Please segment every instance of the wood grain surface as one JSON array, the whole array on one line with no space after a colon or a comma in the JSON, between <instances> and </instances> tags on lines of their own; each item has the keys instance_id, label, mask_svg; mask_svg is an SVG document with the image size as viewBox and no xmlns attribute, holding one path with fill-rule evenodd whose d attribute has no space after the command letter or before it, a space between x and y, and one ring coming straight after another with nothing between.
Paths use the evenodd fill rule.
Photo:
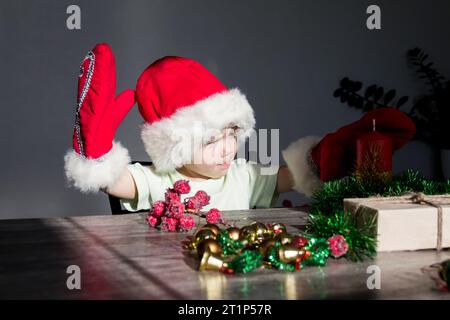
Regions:
<instances>
[{"instance_id":1,"label":"wood grain surface","mask_svg":"<svg viewBox=\"0 0 450 320\"><path fill-rule=\"evenodd\" d=\"M164 233L148 227L145 222L145 214L129 214L118 216L94 216L0 221L0 299L7 299L312 299L450 299L450 294L436 290L432 281L420 269L425 266L450 258L448 249L439 253L433 250L410 252L379 253L375 259L354 263L342 259L329 261L326 267L309 267L303 270L291 273L263 270L241 275L226 275L214 272L197 272L198 259L185 251L182 244L190 233ZM294 233L303 228L306 222L306 213L298 209L275 208L223 212L224 218L241 226L248 224L253 221L286 223L289 231ZM66 283L69 276L66 272L69 265L78 265L81 270L81 290L68 290ZM367 280L370 275L366 269L371 265L379 266L381 273L381 289L367 289Z\"/></svg>"}]
</instances>

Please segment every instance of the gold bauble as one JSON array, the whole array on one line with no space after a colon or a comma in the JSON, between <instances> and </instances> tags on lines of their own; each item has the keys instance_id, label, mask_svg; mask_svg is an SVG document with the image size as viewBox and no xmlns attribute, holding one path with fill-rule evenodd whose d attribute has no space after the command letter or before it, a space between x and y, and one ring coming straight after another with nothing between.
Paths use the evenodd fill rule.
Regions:
<instances>
[{"instance_id":1,"label":"gold bauble","mask_svg":"<svg viewBox=\"0 0 450 320\"><path fill-rule=\"evenodd\" d=\"M214 232L214 233L217 237L218 234L220 234L220 228L215 224L207 224L203 225L200 229L201 230L205 229L209 229Z\"/></svg>"},{"instance_id":2,"label":"gold bauble","mask_svg":"<svg viewBox=\"0 0 450 320\"><path fill-rule=\"evenodd\" d=\"M236 227L229 227L227 230L227 231L229 235L232 240L237 240L235 241L239 240L240 229Z\"/></svg>"},{"instance_id":3,"label":"gold bauble","mask_svg":"<svg viewBox=\"0 0 450 320\"><path fill-rule=\"evenodd\" d=\"M278 241L283 245L285 245L291 243L293 236L290 234L286 232L280 232L282 233L278 233L274 238L274 240Z\"/></svg>"},{"instance_id":4,"label":"gold bauble","mask_svg":"<svg viewBox=\"0 0 450 320\"><path fill-rule=\"evenodd\" d=\"M261 242L270 237L269 234L267 227L266 228L265 224L259 222L255 222L251 224L251 226L256 234L256 241Z\"/></svg>"},{"instance_id":5,"label":"gold bauble","mask_svg":"<svg viewBox=\"0 0 450 320\"><path fill-rule=\"evenodd\" d=\"M247 244L252 244L255 242L256 238L256 233L252 226L245 226L240 229L239 238L239 240Z\"/></svg>"},{"instance_id":6,"label":"gold bauble","mask_svg":"<svg viewBox=\"0 0 450 320\"><path fill-rule=\"evenodd\" d=\"M219 255L223 252L219 244L216 240L212 239L205 239L200 242L197 246L197 252L199 257L202 257L205 252L208 251L214 254Z\"/></svg>"},{"instance_id":7,"label":"gold bauble","mask_svg":"<svg viewBox=\"0 0 450 320\"><path fill-rule=\"evenodd\" d=\"M276 242L274 239L267 239L263 241L259 247L259 252L265 257L267 257L268 250L272 247L275 246Z\"/></svg>"},{"instance_id":8,"label":"gold bauble","mask_svg":"<svg viewBox=\"0 0 450 320\"><path fill-rule=\"evenodd\" d=\"M204 240L209 239L216 239L216 235L215 234L212 230L208 229L201 229L195 233L191 241L191 247L194 249L196 249L199 243Z\"/></svg>"}]
</instances>

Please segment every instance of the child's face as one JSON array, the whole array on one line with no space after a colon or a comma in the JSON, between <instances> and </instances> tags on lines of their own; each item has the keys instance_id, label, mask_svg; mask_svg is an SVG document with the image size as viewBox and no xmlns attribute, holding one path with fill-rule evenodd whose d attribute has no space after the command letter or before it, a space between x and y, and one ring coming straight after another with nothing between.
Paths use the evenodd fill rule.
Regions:
<instances>
[{"instance_id":1,"label":"child's face","mask_svg":"<svg viewBox=\"0 0 450 320\"><path fill-rule=\"evenodd\" d=\"M237 139L235 133L235 128L225 128L218 134L211 138L209 142L203 146L200 152L195 153L193 164L185 164L184 167L188 170L210 178L219 178L226 175L231 161L234 159L237 152Z\"/></svg>"}]
</instances>

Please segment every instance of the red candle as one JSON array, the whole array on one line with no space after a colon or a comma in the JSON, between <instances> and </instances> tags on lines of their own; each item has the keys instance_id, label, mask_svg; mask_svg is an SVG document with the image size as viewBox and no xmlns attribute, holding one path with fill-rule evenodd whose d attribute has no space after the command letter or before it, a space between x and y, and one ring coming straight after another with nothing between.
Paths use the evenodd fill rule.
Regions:
<instances>
[{"instance_id":1,"label":"red candle","mask_svg":"<svg viewBox=\"0 0 450 320\"><path fill-rule=\"evenodd\" d=\"M373 161L376 168L382 172L392 172L392 142L390 138L376 131L375 124L375 119L373 119L373 130L374 131L362 134L357 140L356 144L356 167L359 168L363 167L364 162L369 161Z\"/></svg>"}]
</instances>

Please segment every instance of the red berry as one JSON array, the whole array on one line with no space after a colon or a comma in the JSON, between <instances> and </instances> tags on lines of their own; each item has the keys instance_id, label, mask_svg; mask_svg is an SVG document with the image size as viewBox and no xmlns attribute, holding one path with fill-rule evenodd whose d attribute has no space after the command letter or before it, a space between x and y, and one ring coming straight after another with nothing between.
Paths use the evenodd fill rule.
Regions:
<instances>
[{"instance_id":1,"label":"red berry","mask_svg":"<svg viewBox=\"0 0 450 320\"><path fill-rule=\"evenodd\" d=\"M180 197L178 193L173 189L169 188L165 193L165 201L167 205L171 203L172 202L180 202Z\"/></svg>"},{"instance_id":2,"label":"red berry","mask_svg":"<svg viewBox=\"0 0 450 320\"><path fill-rule=\"evenodd\" d=\"M177 227L179 222L178 219L172 218L165 216L163 216L161 222L161 229L164 231L168 232L172 232L176 231Z\"/></svg>"},{"instance_id":3,"label":"red berry","mask_svg":"<svg viewBox=\"0 0 450 320\"><path fill-rule=\"evenodd\" d=\"M163 201L159 200L157 201L155 201L152 206L151 213L152 214L156 217L160 217L164 214L166 207L165 203Z\"/></svg>"},{"instance_id":4,"label":"red berry","mask_svg":"<svg viewBox=\"0 0 450 320\"><path fill-rule=\"evenodd\" d=\"M167 213L165 214L169 217L179 219L184 215L185 207L183 203L179 202L171 202L168 206Z\"/></svg>"},{"instance_id":5,"label":"red berry","mask_svg":"<svg viewBox=\"0 0 450 320\"><path fill-rule=\"evenodd\" d=\"M207 222L212 224L220 222L222 220L221 218L221 214L219 210L215 208L211 208L206 215L206 220Z\"/></svg>"},{"instance_id":6,"label":"red berry","mask_svg":"<svg viewBox=\"0 0 450 320\"><path fill-rule=\"evenodd\" d=\"M149 225L149 226L154 227L158 226L160 223L160 219L157 217L153 215L148 215L146 219L146 220Z\"/></svg>"},{"instance_id":7,"label":"red berry","mask_svg":"<svg viewBox=\"0 0 450 320\"><path fill-rule=\"evenodd\" d=\"M345 239L342 235L334 235L328 239L330 251L330 253L333 257L338 258L346 254L349 248L348 244Z\"/></svg>"},{"instance_id":8,"label":"red berry","mask_svg":"<svg viewBox=\"0 0 450 320\"><path fill-rule=\"evenodd\" d=\"M198 213L201 207L201 205L199 200L197 197L193 196L193 197L186 198L184 203L187 211L193 213Z\"/></svg>"},{"instance_id":9,"label":"red berry","mask_svg":"<svg viewBox=\"0 0 450 320\"><path fill-rule=\"evenodd\" d=\"M180 218L178 227L179 231L188 231L192 229L195 225L195 221L193 217L185 215L186 216L184 216Z\"/></svg>"},{"instance_id":10,"label":"red berry","mask_svg":"<svg viewBox=\"0 0 450 320\"><path fill-rule=\"evenodd\" d=\"M210 198L210 197L205 191L201 190L196 192L195 197L199 200L201 208L209 204Z\"/></svg>"},{"instance_id":11,"label":"red berry","mask_svg":"<svg viewBox=\"0 0 450 320\"><path fill-rule=\"evenodd\" d=\"M174 191L180 194L186 194L190 192L190 188L189 181L187 180L179 180L175 182L173 186Z\"/></svg>"}]
</instances>

